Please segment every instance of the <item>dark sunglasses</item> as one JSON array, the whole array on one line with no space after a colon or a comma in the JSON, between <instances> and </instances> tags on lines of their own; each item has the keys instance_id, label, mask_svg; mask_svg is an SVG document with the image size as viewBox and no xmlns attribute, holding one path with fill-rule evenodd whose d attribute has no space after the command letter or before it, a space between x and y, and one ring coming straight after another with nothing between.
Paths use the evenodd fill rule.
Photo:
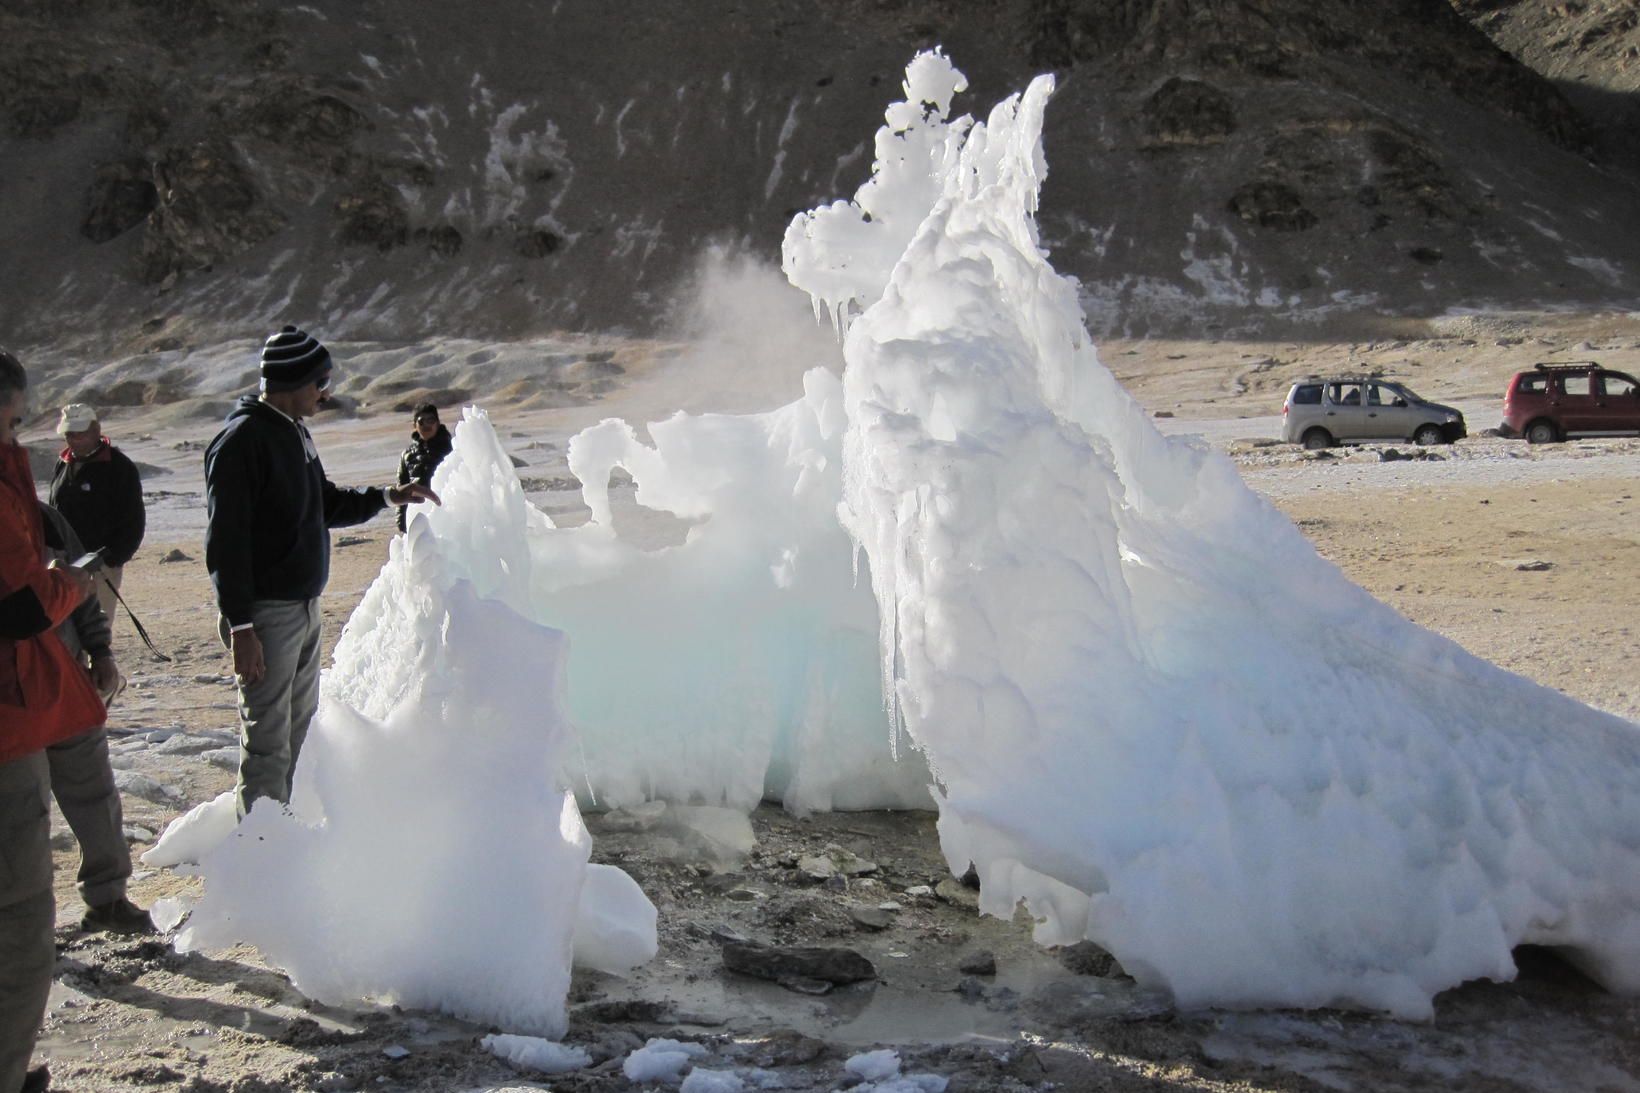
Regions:
<instances>
[{"instance_id":1,"label":"dark sunglasses","mask_svg":"<svg viewBox=\"0 0 1640 1093\"><path fill-rule=\"evenodd\" d=\"M439 423L439 418L431 415L424 415L414 419L414 424L419 427L425 425L435 425Z\"/></svg>"},{"instance_id":2,"label":"dark sunglasses","mask_svg":"<svg viewBox=\"0 0 1640 1093\"><path fill-rule=\"evenodd\" d=\"M322 392L326 391L330 387L331 381L331 372L326 372L314 381L315 386L317 391Z\"/></svg>"}]
</instances>

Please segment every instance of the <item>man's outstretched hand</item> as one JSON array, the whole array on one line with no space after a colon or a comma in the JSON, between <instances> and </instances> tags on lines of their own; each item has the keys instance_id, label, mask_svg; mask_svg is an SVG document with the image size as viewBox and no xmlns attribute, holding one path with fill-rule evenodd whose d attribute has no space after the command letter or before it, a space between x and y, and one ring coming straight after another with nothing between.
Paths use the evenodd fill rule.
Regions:
<instances>
[{"instance_id":1,"label":"man's outstretched hand","mask_svg":"<svg viewBox=\"0 0 1640 1093\"><path fill-rule=\"evenodd\" d=\"M435 504L441 504L441 500L432 489L417 483L410 483L405 485L388 487L385 492L388 503L395 506L430 501Z\"/></svg>"}]
</instances>

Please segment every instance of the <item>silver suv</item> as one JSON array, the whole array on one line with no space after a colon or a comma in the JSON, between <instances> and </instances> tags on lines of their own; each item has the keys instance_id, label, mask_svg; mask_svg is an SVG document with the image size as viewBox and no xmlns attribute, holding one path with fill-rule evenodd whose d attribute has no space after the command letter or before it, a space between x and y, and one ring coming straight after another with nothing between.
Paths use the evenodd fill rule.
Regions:
<instances>
[{"instance_id":1,"label":"silver suv","mask_svg":"<svg viewBox=\"0 0 1640 1093\"><path fill-rule=\"evenodd\" d=\"M1457 409L1424 400L1403 384L1372 375L1342 375L1330 377L1308 377L1293 384L1283 406L1282 441L1302 444L1307 449L1318 449L1345 442L1376 441L1408 441L1421 445L1453 442L1467 435L1464 417Z\"/></svg>"}]
</instances>

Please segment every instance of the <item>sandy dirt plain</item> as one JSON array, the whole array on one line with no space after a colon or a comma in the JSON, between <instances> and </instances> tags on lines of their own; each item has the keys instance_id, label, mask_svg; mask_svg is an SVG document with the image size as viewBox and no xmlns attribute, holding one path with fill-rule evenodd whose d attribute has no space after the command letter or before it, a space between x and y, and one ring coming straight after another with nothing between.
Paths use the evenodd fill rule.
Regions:
<instances>
[{"instance_id":1,"label":"sandy dirt plain","mask_svg":"<svg viewBox=\"0 0 1640 1093\"><path fill-rule=\"evenodd\" d=\"M613 831L607 818L591 817L595 859L626 867L660 908L661 957L628 979L577 973L567 1041L589 1050L592 1067L554 1078L517 1071L475 1046L485 1027L385 1005L335 1008L307 1001L250 949L180 956L162 939L113 939L79 933L72 839L56 817L59 966L42 1047L60 1089L84 1091L631 1089L620 1060L653 1035L702 1043L705 1066L759 1073L767 1089L847 1089L843 1060L878 1044L900 1047L904 1071L944 1074L953 1090L1640 1090L1640 1000L1612 997L1545 953L1523 951L1516 983L1472 983L1439 996L1435 1020L1419 1024L1350 1012L1184 1013L1133 985L1095 951L1037 949L1023 923L979 918L939 857L931 813L855 813L796 818L766 806L753 816L758 848L730 862L651 831ZM1384 325L1369 338L1103 342L1100 355L1167 432L1196 435L1233 459L1248 483L1298 523L1322 554L1400 612L1508 669L1630 719L1640 719L1640 439L1596 439L1538 448L1478 433L1497 424L1506 376L1536 360L1595 358L1633 373L1640 365L1640 315L1491 316ZM138 461L163 468L148 479L156 528L125 576L128 599L173 664L148 659L123 613L115 637L131 685L110 717L133 849L140 853L173 816L229 787L234 697L201 558L199 452L213 422L153 429L135 412L109 428ZM1467 412L1472 437L1452 447L1387 458L1385 445L1311 453L1273 443L1284 391L1295 376L1347 367L1380 368ZM811 997L723 971L716 936L856 948L878 966L878 981ZM560 521L577 519L577 495L560 480L562 440L590 415L623 412L616 394L609 407L495 416L545 486L532 496ZM354 483L387 476L404 438L403 414L379 413L316 429L334 480ZM332 582L323 602L329 644L384 561L392 527L387 517L336 536ZM796 862L831 845L872 861L876 870L828 886L804 877ZM142 904L194 890L197 880L140 867L131 891ZM38 427L23 437L39 449L51 439Z\"/></svg>"}]
</instances>

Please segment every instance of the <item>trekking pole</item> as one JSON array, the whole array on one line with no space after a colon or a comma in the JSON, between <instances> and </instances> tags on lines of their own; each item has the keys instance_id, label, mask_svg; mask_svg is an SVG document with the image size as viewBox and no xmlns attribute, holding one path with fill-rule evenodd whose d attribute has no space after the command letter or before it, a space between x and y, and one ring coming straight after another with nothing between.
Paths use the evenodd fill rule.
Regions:
<instances>
[{"instance_id":1,"label":"trekking pole","mask_svg":"<svg viewBox=\"0 0 1640 1093\"><path fill-rule=\"evenodd\" d=\"M108 578L106 574L98 574L108 586L121 606L125 608L129 618L140 638L158 661L170 663L173 658L157 648L142 624L118 590Z\"/></svg>"}]
</instances>

